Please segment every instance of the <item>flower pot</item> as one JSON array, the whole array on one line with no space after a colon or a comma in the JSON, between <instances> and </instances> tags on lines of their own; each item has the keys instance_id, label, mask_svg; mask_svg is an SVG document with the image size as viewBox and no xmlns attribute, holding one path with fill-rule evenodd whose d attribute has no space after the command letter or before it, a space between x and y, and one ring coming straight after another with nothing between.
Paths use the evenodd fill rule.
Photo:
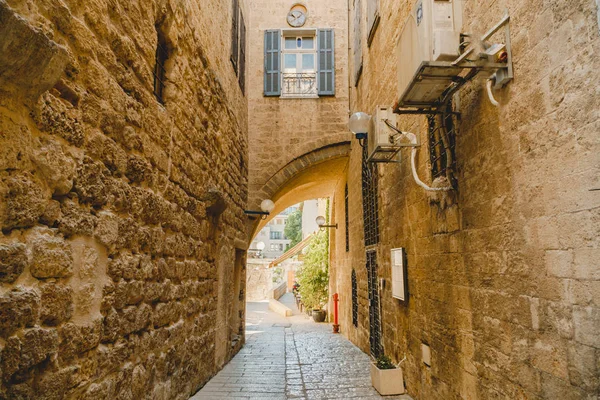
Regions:
<instances>
[{"instance_id":1,"label":"flower pot","mask_svg":"<svg viewBox=\"0 0 600 400\"><path fill-rule=\"evenodd\" d=\"M382 370L377 368L376 364L372 363L370 369L372 385L381 395L393 395L404 394L405 392L402 369L400 368Z\"/></svg>"},{"instance_id":2,"label":"flower pot","mask_svg":"<svg viewBox=\"0 0 600 400\"><path fill-rule=\"evenodd\" d=\"M326 312L323 310L312 310L312 317L314 321L314 322L321 323L325 321L326 316Z\"/></svg>"}]
</instances>

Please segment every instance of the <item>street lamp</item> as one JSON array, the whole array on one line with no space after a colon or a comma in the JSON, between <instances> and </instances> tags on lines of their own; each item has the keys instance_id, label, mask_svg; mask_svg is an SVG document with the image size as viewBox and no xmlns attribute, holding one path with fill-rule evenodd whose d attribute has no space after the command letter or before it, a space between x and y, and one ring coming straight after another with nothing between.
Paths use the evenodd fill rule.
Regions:
<instances>
[{"instance_id":1,"label":"street lamp","mask_svg":"<svg viewBox=\"0 0 600 400\"><path fill-rule=\"evenodd\" d=\"M333 228L337 229L338 228L338 224L337 223L334 225L326 225L326 218L322 216L318 216L316 219L316 222L320 229L321 228Z\"/></svg>"},{"instance_id":2,"label":"street lamp","mask_svg":"<svg viewBox=\"0 0 600 400\"><path fill-rule=\"evenodd\" d=\"M260 206L262 211L247 210L243 210L246 215L250 215L252 216L256 215L260 215L262 219L266 219L268 215L272 212L275 207L275 206L274 202L268 199L266 199L262 201Z\"/></svg>"},{"instance_id":3,"label":"street lamp","mask_svg":"<svg viewBox=\"0 0 600 400\"><path fill-rule=\"evenodd\" d=\"M371 118L371 116L363 112L356 112L350 117L348 125L351 132L353 132L360 145L364 148L364 141L366 140L369 129Z\"/></svg>"}]
</instances>

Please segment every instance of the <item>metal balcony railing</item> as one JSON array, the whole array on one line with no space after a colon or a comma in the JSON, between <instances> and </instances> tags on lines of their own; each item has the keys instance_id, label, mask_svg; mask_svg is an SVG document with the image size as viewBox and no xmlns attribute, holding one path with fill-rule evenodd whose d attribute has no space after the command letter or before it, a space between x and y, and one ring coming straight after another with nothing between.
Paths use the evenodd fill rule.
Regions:
<instances>
[{"instance_id":1,"label":"metal balcony railing","mask_svg":"<svg viewBox=\"0 0 600 400\"><path fill-rule=\"evenodd\" d=\"M297 97L313 97L318 95L316 73L283 73L282 96Z\"/></svg>"}]
</instances>

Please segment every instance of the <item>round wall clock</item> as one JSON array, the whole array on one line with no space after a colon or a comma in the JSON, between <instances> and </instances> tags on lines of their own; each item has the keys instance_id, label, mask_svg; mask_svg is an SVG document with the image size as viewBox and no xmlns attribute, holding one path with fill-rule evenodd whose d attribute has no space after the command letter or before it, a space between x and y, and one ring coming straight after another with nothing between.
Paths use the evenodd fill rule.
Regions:
<instances>
[{"instance_id":1,"label":"round wall clock","mask_svg":"<svg viewBox=\"0 0 600 400\"><path fill-rule=\"evenodd\" d=\"M306 22L306 13L299 9L293 9L288 13L287 20L288 24L293 27L302 27Z\"/></svg>"}]
</instances>

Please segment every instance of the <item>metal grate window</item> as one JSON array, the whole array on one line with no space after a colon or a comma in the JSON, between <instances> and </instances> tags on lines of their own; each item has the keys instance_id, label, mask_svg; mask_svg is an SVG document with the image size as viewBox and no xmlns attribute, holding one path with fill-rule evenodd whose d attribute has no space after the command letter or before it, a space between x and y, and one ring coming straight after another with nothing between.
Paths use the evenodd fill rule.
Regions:
<instances>
[{"instance_id":1,"label":"metal grate window","mask_svg":"<svg viewBox=\"0 0 600 400\"><path fill-rule=\"evenodd\" d=\"M378 183L377 164L367 162L368 156L368 151L366 145L363 149L362 162L362 182L363 204L364 233L365 239L365 246L371 246L377 244L379 240L378 211Z\"/></svg>"},{"instance_id":2,"label":"metal grate window","mask_svg":"<svg viewBox=\"0 0 600 400\"><path fill-rule=\"evenodd\" d=\"M448 113L441 116L434 115L428 116L429 150L432 173L432 180L441 177L446 177L453 186L456 184L454 174L456 170L456 159L455 155L456 139L456 132L452 113Z\"/></svg>"},{"instance_id":3,"label":"metal grate window","mask_svg":"<svg viewBox=\"0 0 600 400\"><path fill-rule=\"evenodd\" d=\"M345 236L346 252L349 252L350 243L349 242L349 197L348 184L346 184L345 187Z\"/></svg>"},{"instance_id":4,"label":"metal grate window","mask_svg":"<svg viewBox=\"0 0 600 400\"><path fill-rule=\"evenodd\" d=\"M154 94L158 102L164 105L164 92L166 80L166 72L165 65L168 58L168 50L165 36L159 26L156 26L157 36L157 44L155 58L155 66L153 74L154 76Z\"/></svg>"},{"instance_id":5,"label":"metal grate window","mask_svg":"<svg viewBox=\"0 0 600 400\"><path fill-rule=\"evenodd\" d=\"M371 354L375 357L382 355L381 336L380 301L379 294L377 264L376 251L370 251L366 253L367 261L368 284L369 300L369 310L370 332L370 348Z\"/></svg>"},{"instance_id":6,"label":"metal grate window","mask_svg":"<svg viewBox=\"0 0 600 400\"><path fill-rule=\"evenodd\" d=\"M352 322L355 327L358 327L358 288L356 272L353 268L351 277L352 283Z\"/></svg>"}]
</instances>

